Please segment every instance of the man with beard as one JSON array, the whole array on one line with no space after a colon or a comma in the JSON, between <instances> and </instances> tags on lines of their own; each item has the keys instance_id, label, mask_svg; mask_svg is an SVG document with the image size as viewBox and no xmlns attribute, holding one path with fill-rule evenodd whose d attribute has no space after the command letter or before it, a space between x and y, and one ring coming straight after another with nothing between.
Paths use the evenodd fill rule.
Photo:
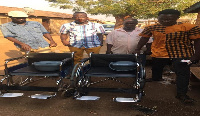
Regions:
<instances>
[{"instance_id":1,"label":"man with beard","mask_svg":"<svg viewBox=\"0 0 200 116\"><path fill-rule=\"evenodd\" d=\"M107 35L106 44L107 42L107 49L106 54L132 54L133 52L136 48L141 36L139 36L139 32L140 33L144 30L135 26L138 24L138 20L130 17L129 17L125 19L123 23L123 27L118 29L116 29L111 32ZM142 65L145 66L146 58L146 53L145 55L146 47L142 47L144 48L140 51L139 56L140 57L142 61ZM147 43L151 43L151 39L150 41Z\"/></svg>"},{"instance_id":2,"label":"man with beard","mask_svg":"<svg viewBox=\"0 0 200 116\"><path fill-rule=\"evenodd\" d=\"M138 53L142 47L142 46L146 44L150 37L153 36L154 40L153 40L151 48L152 55L152 80L154 81L158 81L162 80L162 74L164 66L172 62L176 76L176 98L180 100L181 102L186 103L192 103L195 101L185 94L187 94L189 82L190 74L190 65L200 60L200 27L196 25L187 23L178 23L177 20L178 20L180 16L180 12L178 10L170 9L166 9L164 10L159 12L158 15L158 20L159 24L152 25L145 28L142 33L140 33L141 38L135 51L135 53Z\"/></svg>"},{"instance_id":3,"label":"man with beard","mask_svg":"<svg viewBox=\"0 0 200 116\"><path fill-rule=\"evenodd\" d=\"M10 11L8 14L12 21L1 25L0 27L4 37L13 42L14 42L14 45L23 53L28 51L39 52L51 52L50 48L48 47L56 47L57 45L49 33L43 26L43 25L38 22L32 21L26 21L26 19L28 16L27 14L21 11ZM50 41L50 45L43 37L43 36L49 40Z\"/></svg>"},{"instance_id":4,"label":"man with beard","mask_svg":"<svg viewBox=\"0 0 200 116\"><path fill-rule=\"evenodd\" d=\"M78 63L83 57L83 54L85 50L88 55L92 52L98 54L102 45L103 45L103 35L105 32L104 28L101 24L88 21L88 18L86 13L84 12L75 12L73 15L73 19L76 20L70 23L63 24L60 29L61 36L60 37L63 44L64 45L69 47L70 51L71 52L75 52L74 59L74 64Z\"/></svg>"}]
</instances>

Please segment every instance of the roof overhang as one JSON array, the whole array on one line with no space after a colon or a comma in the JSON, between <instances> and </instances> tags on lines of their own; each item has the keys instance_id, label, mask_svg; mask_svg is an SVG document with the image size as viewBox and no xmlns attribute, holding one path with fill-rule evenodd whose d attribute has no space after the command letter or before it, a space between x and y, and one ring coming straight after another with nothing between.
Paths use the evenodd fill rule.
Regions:
<instances>
[{"instance_id":1,"label":"roof overhang","mask_svg":"<svg viewBox=\"0 0 200 116\"><path fill-rule=\"evenodd\" d=\"M199 13L200 11L200 2L198 2L194 4L188 8L187 8L184 10L182 11L185 13Z\"/></svg>"}]
</instances>

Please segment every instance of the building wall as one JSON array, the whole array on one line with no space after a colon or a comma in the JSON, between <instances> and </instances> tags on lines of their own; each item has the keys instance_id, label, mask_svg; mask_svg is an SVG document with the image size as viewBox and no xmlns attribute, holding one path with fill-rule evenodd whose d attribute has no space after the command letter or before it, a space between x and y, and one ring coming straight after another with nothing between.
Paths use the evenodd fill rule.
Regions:
<instances>
[{"instance_id":1,"label":"building wall","mask_svg":"<svg viewBox=\"0 0 200 116\"><path fill-rule=\"evenodd\" d=\"M50 33L55 35L58 34L59 34L60 27L64 24L67 23L74 21L71 19L50 19L49 25L47 26L43 26L45 27L46 27L46 28ZM42 25L42 19L40 18L30 18L26 20L32 21L36 21L41 23Z\"/></svg>"},{"instance_id":2,"label":"building wall","mask_svg":"<svg viewBox=\"0 0 200 116\"><path fill-rule=\"evenodd\" d=\"M51 29L50 33L53 34L59 34L60 27L64 24L67 23L74 21L71 19L72 20L68 19L70 20L64 19L51 19L50 22L50 29Z\"/></svg>"},{"instance_id":3,"label":"building wall","mask_svg":"<svg viewBox=\"0 0 200 116\"><path fill-rule=\"evenodd\" d=\"M0 25L4 23L10 22L12 20L10 18L2 16L0 16ZM0 32L0 36L3 36L1 30Z\"/></svg>"}]
</instances>

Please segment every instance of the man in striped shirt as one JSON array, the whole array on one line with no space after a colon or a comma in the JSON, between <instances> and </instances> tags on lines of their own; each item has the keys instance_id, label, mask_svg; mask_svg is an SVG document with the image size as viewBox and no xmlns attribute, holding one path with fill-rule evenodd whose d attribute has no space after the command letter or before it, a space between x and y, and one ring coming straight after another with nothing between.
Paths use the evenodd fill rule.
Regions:
<instances>
[{"instance_id":1,"label":"man in striped shirt","mask_svg":"<svg viewBox=\"0 0 200 116\"><path fill-rule=\"evenodd\" d=\"M61 36L60 37L63 44L64 45L69 47L70 51L71 52L75 52L74 61L75 64L79 62L83 57L83 53L85 50L88 55L92 52L95 53L99 53L100 49L103 44L103 34L105 33L104 29L102 25L98 23L89 22L88 19L87 14L84 12L76 12L73 14L73 18L76 20L74 22L63 24L60 29Z\"/></svg>"},{"instance_id":2,"label":"man in striped shirt","mask_svg":"<svg viewBox=\"0 0 200 116\"><path fill-rule=\"evenodd\" d=\"M158 20L159 24L152 25L145 28L142 33L140 33L141 38L135 51L137 53L141 49L143 45L145 45L151 36L153 36L154 40L151 47L152 57L152 80L154 81L158 81L162 79L162 73L164 66L171 62L172 62L175 70L176 76L176 80L177 94L176 98L180 100L185 103L193 103L194 100L192 99L188 96L186 94L188 90L189 81L190 75L190 64L199 61L200 57L200 27L193 24L185 23L177 23L177 19L178 20L180 16L180 12L178 10L170 9L165 9L167 10L160 11L158 15ZM187 62L184 61L189 61Z\"/></svg>"}]
</instances>

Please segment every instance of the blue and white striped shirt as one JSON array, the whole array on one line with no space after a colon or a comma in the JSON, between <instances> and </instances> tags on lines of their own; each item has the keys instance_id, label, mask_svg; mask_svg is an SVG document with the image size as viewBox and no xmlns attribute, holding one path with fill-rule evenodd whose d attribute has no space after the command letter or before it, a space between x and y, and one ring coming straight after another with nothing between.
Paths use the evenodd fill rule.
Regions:
<instances>
[{"instance_id":1,"label":"blue and white striped shirt","mask_svg":"<svg viewBox=\"0 0 200 116\"><path fill-rule=\"evenodd\" d=\"M0 27L3 34L5 38L8 37L12 37L18 40L23 43L27 44L27 45L31 46L32 49L38 49L40 46L41 48L48 47L49 45L49 43L43 38L43 34L48 33L47 31L41 23L33 21L26 21L26 23L25 25L21 25L11 22L3 24ZM16 46L20 48L20 45L14 43Z\"/></svg>"},{"instance_id":2,"label":"blue and white striped shirt","mask_svg":"<svg viewBox=\"0 0 200 116\"><path fill-rule=\"evenodd\" d=\"M101 24L97 23L89 22L87 24L83 25L76 24L75 22L70 22L72 23L63 24L60 29L60 33L62 34L66 34L69 33L70 37L70 45L74 47L80 48L83 47L88 48L97 47L101 45L101 43L97 35L97 33L101 33L104 34L105 32L104 28Z\"/></svg>"}]
</instances>

